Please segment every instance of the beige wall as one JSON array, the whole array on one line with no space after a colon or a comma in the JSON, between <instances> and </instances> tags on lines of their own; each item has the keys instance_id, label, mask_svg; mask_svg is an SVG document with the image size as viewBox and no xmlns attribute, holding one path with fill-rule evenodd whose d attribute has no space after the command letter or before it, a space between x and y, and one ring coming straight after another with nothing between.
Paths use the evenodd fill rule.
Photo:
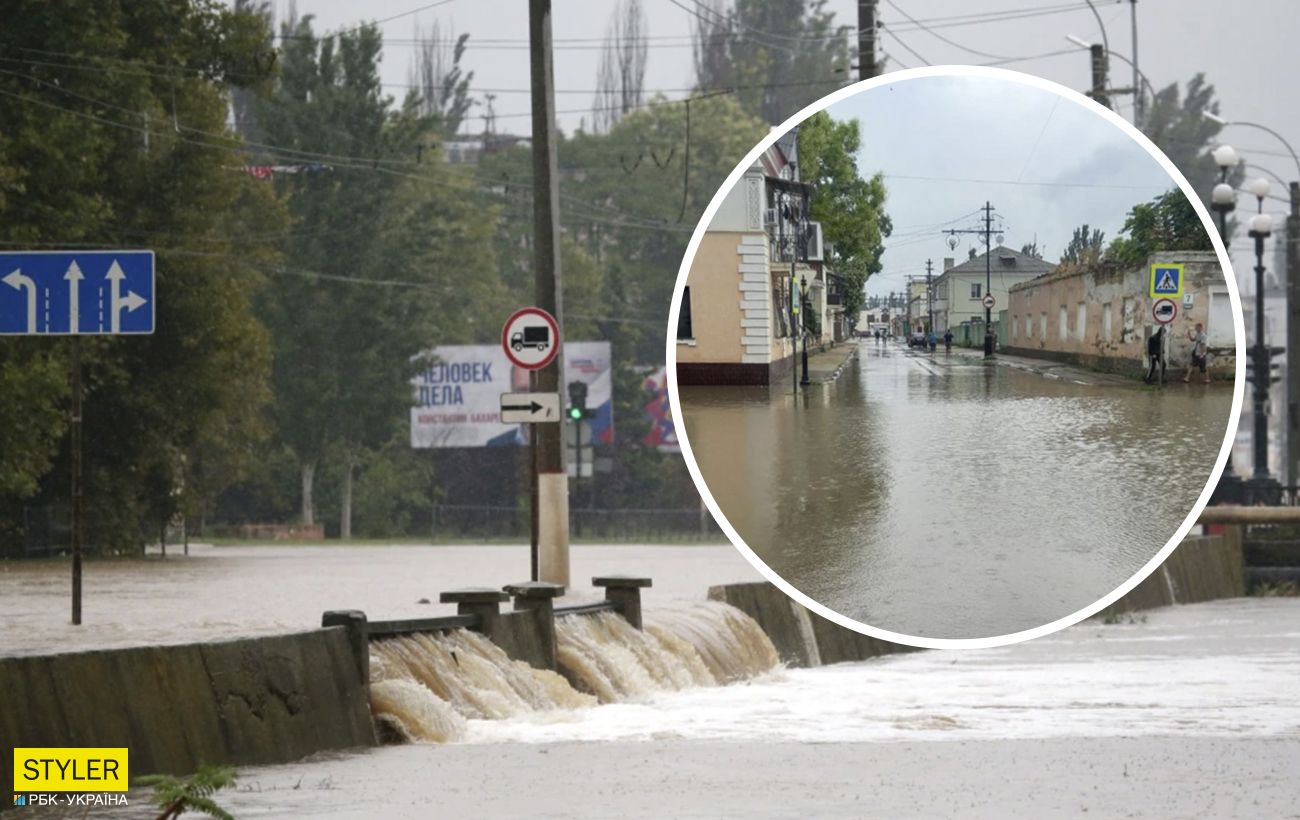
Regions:
<instances>
[{"instance_id":1,"label":"beige wall","mask_svg":"<svg viewBox=\"0 0 1300 820\"><path fill-rule=\"evenodd\" d=\"M678 340L677 362L692 363L740 362L742 358L740 327L741 320L739 274L740 256L737 251L742 233L710 231L704 235L687 277L687 285L690 289L693 343Z\"/></svg>"},{"instance_id":2,"label":"beige wall","mask_svg":"<svg viewBox=\"0 0 1300 820\"><path fill-rule=\"evenodd\" d=\"M1222 305L1228 291L1215 254L1208 252L1164 252L1152 255L1142 267L1117 272L1091 271L1052 274L1012 288L1007 310L1009 326L1003 336L1003 346L1029 352L1037 351L1073 355L1091 364L1102 364L1101 359L1144 361L1146 340L1157 328L1151 313L1154 300L1149 297L1149 270L1152 263L1183 263L1184 269L1183 297L1176 300L1179 315L1170 327L1169 362L1174 367L1187 365L1191 344L1186 335L1198 321L1206 325L1214 347L1217 339L1232 338L1232 327L1213 327L1231 322L1231 311L1211 310L1212 302ZM1231 370L1233 356L1229 353L1215 360L1215 370ZM1190 294L1191 304L1184 302Z\"/></svg>"}]
</instances>

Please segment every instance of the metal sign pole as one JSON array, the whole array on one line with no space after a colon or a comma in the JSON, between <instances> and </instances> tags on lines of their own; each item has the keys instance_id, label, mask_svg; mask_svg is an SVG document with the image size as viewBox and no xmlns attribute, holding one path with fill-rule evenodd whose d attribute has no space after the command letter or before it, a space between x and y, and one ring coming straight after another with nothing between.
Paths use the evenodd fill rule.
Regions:
<instances>
[{"instance_id":1,"label":"metal sign pole","mask_svg":"<svg viewBox=\"0 0 1300 820\"><path fill-rule=\"evenodd\" d=\"M72 394L71 435L71 484L72 506L71 532L72 568L72 625L80 625L82 621L81 607L82 599L82 489L81 485L82 437L81 433L82 421L81 345L80 335L74 335L72 341L71 390Z\"/></svg>"}]
</instances>

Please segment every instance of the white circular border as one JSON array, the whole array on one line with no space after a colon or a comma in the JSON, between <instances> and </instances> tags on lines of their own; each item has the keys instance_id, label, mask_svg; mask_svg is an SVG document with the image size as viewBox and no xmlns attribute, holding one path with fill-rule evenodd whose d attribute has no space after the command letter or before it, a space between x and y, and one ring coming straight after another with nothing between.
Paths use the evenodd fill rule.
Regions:
<instances>
[{"instance_id":1,"label":"white circular border","mask_svg":"<svg viewBox=\"0 0 1300 820\"><path fill-rule=\"evenodd\" d=\"M688 244L673 292L666 335L666 373L668 394L675 430L689 472L706 505L731 542L758 572L792 599L813 612L845 628L890 642L931 649L966 649L998 647L1045 636L1090 617L1125 595L1158 568L1191 531L1219 481L1234 443L1244 397L1246 365L1244 323L1240 298L1230 260L1209 212L1176 166L1143 134L1115 112L1066 87L1040 77L1000 68L960 65L950 65L910 69L887 74L849 85L807 106L766 135L731 172L705 210ZM924 77L966 76L1019 83L1057 94L1070 102L1084 106L1125 133L1152 156L1167 173L1193 205L1211 241L1223 271L1233 312L1236 350L1236 369L1232 407L1223 443L1208 482L1185 520L1165 546L1128 580L1096 602L1060 619L1027 630L984 638L949 639L904 635L864 624L837 613L802 593L764 563L739 536L712 496L695 460L682 417L676 373L676 333L683 289L702 238L724 199L743 174L773 142L805 119L839 101L871 89Z\"/></svg>"}]
</instances>

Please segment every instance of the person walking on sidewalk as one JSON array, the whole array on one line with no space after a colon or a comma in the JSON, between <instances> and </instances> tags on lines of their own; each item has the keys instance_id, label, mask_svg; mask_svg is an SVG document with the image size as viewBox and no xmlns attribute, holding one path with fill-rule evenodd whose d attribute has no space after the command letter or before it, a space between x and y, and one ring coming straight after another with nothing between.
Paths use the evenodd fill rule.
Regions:
<instances>
[{"instance_id":1,"label":"person walking on sidewalk","mask_svg":"<svg viewBox=\"0 0 1300 820\"><path fill-rule=\"evenodd\" d=\"M1149 364L1146 374L1143 379L1145 383L1151 384L1157 382L1158 372L1163 369L1163 344L1165 328L1162 324L1148 340L1147 345L1147 353Z\"/></svg>"},{"instance_id":2,"label":"person walking on sidewalk","mask_svg":"<svg viewBox=\"0 0 1300 820\"><path fill-rule=\"evenodd\" d=\"M1207 371L1208 339L1202 323L1198 322L1193 330L1188 330L1188 337L1193 343L1191 358L1183 382L1190 382L1193 368L1198 368L1203 377L1204 383L1210 383L1210 378Z\"/></svg>"},{"instance_id":3,"label":"person walking on sidewalk","mask_svg":"<svg viewBox=\"0 0 1300 820\"><path fill-rule=\"evenodd\" d=\"M953 336L951 329L946 329L943 339L944 339L945 349L946 354L950 354L954 337Z\"/></svg>"},{"instance_id":4,"label":"person walking on sidewalk","mask_svg":"<svg viewBox=\"0 0 1300 820\"><path fill-rule=\"evenodd\" d=\"M932 328L928 331L927 338L928 346L930 353L935 353L937 346L937 337Z\"/></svg>"}]
</instances>

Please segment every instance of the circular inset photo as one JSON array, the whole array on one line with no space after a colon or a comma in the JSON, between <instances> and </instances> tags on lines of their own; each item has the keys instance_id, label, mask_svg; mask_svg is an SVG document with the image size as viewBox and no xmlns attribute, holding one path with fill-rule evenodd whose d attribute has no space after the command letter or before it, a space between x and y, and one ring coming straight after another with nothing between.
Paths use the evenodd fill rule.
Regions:
<instances>
[{"instance_id":1,"label":"circular inset photo","mask_svg":"<svg viewBox=\"0 0 1300 820\"><path fill-rule=\"evenodd\" d=\"M991 646L1042 635L1095 613L1149 575L1188 533L1226 464L1243 394L1244 338L1238 294L1211 217L1177 168L1131 125L1082 95L1035 77L1000 70L950 67L901 72L844 89L801 112L753 149L716 195L692 238L675 290L668 339L670 395L685 458L705 501L738 548L774 583L815 612L866 634L921 646Z\"/></svg>"}]
</instances>

